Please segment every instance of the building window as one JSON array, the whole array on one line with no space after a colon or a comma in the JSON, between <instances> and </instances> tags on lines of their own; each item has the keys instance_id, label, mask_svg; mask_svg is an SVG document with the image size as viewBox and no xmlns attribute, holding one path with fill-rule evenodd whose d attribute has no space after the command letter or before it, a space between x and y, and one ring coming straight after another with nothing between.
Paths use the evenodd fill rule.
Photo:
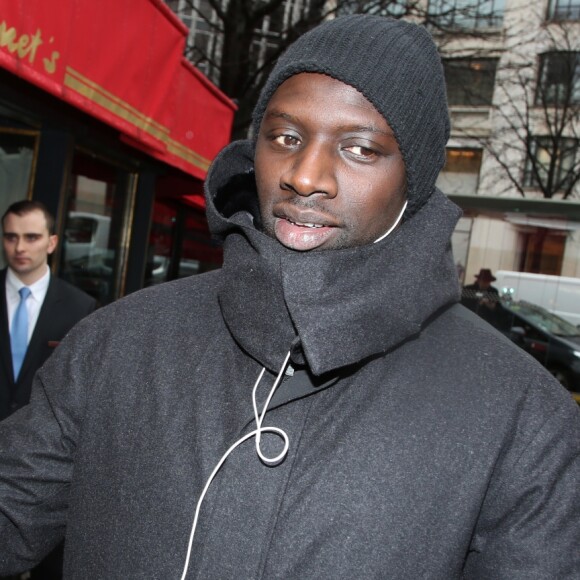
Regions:
<instances>
[{"instance_id":1,"label":"building window","mask_svg":"<svg viewBox=\"0 0 580 580\"><path fill-rule=\"evenodd\" d=\"M571 188L575 176L575 166L579 142L577 139L567 138L559 138L555 144L549 137L534 137L530 145L530 154L527 160L524 172L524 187L540 188L546 193L554 193Z\"/></svg>"},{"instance_id":2,"label":"building window","mask_svg":"<svg viewBox=\"0 0 580 580\"><path fill-rule=\"evenodd\" d=\"M556 20L580 20L580 0L553 0L550 2L549 15L549 19Z\"/></svg>"},{"instance_id":3,"label":"building window","mask_svg":"<svg viewBox=\"0 0 580 580\"><path fill-rule=\"evenodd\" d=\"M580 52L568 51L544 53L540 58L540 71L536 103L560 106L575 103L580 103Z\"/></svg>"},{"instance_id":4,"label":"building window","mask_svg":"<svg viewBox=\"0 0 580 580\"><path fill-rule=\"evenodd\" d=\"M436 22L438 26L456 29L477 29L498 28L502 27L505 3L505 0L430 0L429 5L429 14Z\"/></svg>"},{"instance_id":5,"label":"building window","mask_svg":"<svg viewBox=\"0 0 580 580\"><path fill-rule=\"evenodd\" d=\"M482 158L482 153L481 149L470 149L448 148L446 152L446 164L437 181L437 185L445 194L457 194L466 195L476 194L477 190Z\"/></svg>"},{"instance_id":6,"label":"building window","mask_svg":"<svg viewBox=\"0 0 580 580\"><path fill-rule=\"evenodd\" d=\"M447 86L448 102L450 106L490 106L492 102L493 91L497 64L497 59L465 59L444 59L444 67Z\"/></svg>"}]
</instances>

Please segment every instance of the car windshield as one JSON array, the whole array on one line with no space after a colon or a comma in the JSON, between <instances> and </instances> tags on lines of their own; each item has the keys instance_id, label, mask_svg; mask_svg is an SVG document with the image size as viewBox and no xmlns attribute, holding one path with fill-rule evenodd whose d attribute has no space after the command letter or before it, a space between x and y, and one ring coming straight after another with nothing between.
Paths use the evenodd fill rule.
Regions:
<instances>
[{"instance_id":1,"label":"car windshield","mask_svg":"<svg viewBox=\"0 0 580 580\"><path fill-rule=\"evenodd\" d=\"M575 337L580 336L580 329L558 316L553 314L546 310L536 305L522 301L508 304L508 309L526 319L530 322L546 332L550 333L557 336L568 337Z\"/></svg>"}]
</instances>

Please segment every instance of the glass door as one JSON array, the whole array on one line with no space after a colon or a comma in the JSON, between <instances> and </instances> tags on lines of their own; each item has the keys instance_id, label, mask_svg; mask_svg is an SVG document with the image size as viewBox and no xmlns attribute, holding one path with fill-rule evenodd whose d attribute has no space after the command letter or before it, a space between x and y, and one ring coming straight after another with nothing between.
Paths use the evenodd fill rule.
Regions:
<instances>
[{"instance_id":1,"label":"glass door","mask_svg":"<svg viewBox=\"0 0 580 580\"><path fill-rule=\"evenodd\" d=\"M96 298L100 305L107 304L122 295L128 245L130 217L137 177L126 169L81 151L75 151L67 200L67 207L61 251L59 275Z\"/></svg>"}]
</instances>

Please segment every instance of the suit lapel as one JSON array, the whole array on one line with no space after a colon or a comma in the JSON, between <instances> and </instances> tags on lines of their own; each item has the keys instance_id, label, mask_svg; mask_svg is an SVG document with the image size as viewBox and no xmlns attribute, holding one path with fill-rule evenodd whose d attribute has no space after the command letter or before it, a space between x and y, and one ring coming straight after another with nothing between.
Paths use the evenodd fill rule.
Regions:
<instances>
[{"instance_id":1,"label":"suit lapel","mask_svg":"<svg viewBox=\"0 0 580 580\"><path fill-rule=\"evenodd\" d=\"M4 372L6 379L10 381L12 387L14 383L13 378L13 372L11 351L9 330L8 313L6 299L6 269L0 271L0 337L2 348L0 348L0 353L1 363L4 368Z\"/></svg>"}]
</instances>

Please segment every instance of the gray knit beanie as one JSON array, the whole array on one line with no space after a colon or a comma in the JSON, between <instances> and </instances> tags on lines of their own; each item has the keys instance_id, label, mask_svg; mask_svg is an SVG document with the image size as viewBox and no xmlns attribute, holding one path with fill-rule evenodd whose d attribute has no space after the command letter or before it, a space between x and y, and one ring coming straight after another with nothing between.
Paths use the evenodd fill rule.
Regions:
<instances>
[{"instance_id":1,"label":"gray knit beanie","mask_svg":"<svg viewBox=\"0 0 580 580\"><path fill-rule=\"evenodd\" d=\"M267 105L277 88L289 77L302 72L322 73L354 87L369 100L384 117L394 132L405 162L408 191L407 216L413 215L427 200L433 191L437 177L445 162L445 146L449 136L449 120L442 64L433 40L423 27L409 22L371 15L349 15L327 21L298 38L279 59L263 88L253 115L253 135L257 135Z\"/></svg>"}]
</instances>

